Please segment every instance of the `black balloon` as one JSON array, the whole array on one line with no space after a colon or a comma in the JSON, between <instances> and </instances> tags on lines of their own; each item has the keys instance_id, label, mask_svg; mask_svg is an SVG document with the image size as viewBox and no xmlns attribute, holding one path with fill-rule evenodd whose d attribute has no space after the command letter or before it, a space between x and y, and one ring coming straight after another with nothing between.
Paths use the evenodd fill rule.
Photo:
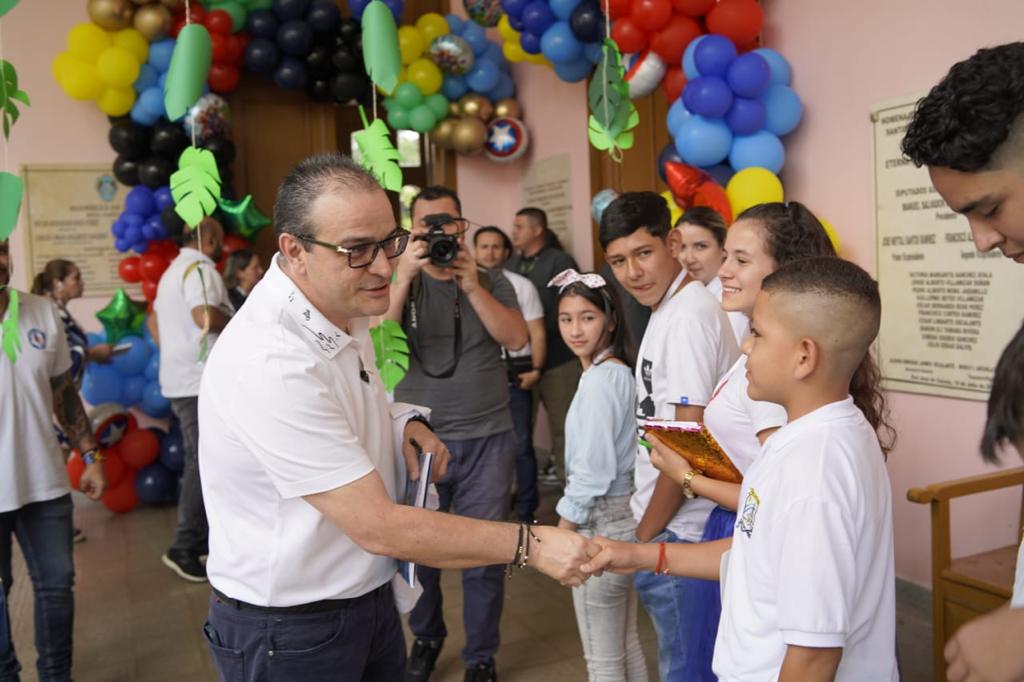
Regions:
<instances>
[{"instance_id":1,"label":"black balloon","mask_svg":"<svg viewBox=\"0 0 1024 682\"><path fill-rule=\"evenodd\" d=\"M316 78L308 84L307 91L312 98L317 101L324 102L331 101L332 95L330 85L326 79L320 78Z\"/></svg>"},{"instance_id":2,"label":"black balloon","mask_svg":"<svg viewBox=\"0 0 1024 682\"><path fill-rule=\"evenodd\" d=\"M310 0L274 0L272 7L274 13L283 20L301 19L306 13L309 7Z\"/></svg>"},{"instance_id":3,"label":"black balloon","mask_svg":"<svg viewBox=\"0 0 1024 682\"><path fill-rule=\"evenodd\" d=\"M592 0L586 0L573 10L570 17L570 27L576 38L583 42L596 42L602 39L605 25L599 2Z\"/></svg>"},{"instance_id":4,"label":"black balloon","mask_svg":"<svg viewBox=\"0 0 1024 682\"><path fill-rule=\"evenodd\" d=\"M185 223L183 219L176 213L173 206L168 206L161 212L160 217L164 228L172 238L178 237L182 234Z\"/></svg>"},{"instance_id":5,"label":"black balloon","mask_svg":"<svg viewBox=\"0 0 1024 682\"><path fill-rule=\"evenodd\" d=\"M280 59L280 53L276 45L268 39L261 38L251 40L245 49L244 59L246 67L250 70L260 73L267 73L273 70Z\"/></svg>"},{"instance_id":6,"label":"black balloon","mask_svg":"<svg viewBox=\"0 0 1024 682\"><path fill-rule=\"evenodd\" d=\"M361 26L358 20L350 17L342 20L338 29L338 33L342 41L346 43L351 44L361 36Z\"/></svg>"},{"instance_id":7,"label":"black balloon","mask_svg":"<svg viewBox=\"0 0 1024 682\"><path fill-rule=\"evenodd\" d=\"M167 185L171 174L174 169L174 164L165 157L154 155L149 157L138 165L138 175L140 182L151 189L155 189L163 185Z\"/></svg>"},{"instance_id":8,"label":"black balloon","mask_svg":"<svg viewBox=\"0 0 1024 682\"><path fill-rule=\"evenodd\" d=\"M304 88L307 78L305 67L302 61L293 57L284 57L274 72L274 80L277 85L282 88L291 90Z\"/></svg>"},{"instance_id":9,"label":"black balloon","mask_svg":"<svg viewBox=\"0 0 1024 682\"><path fill-rule=\"evenodd\" d=\"M236 153L235 145L229 140L221 136L217 136L209 138L202 142L201 146L209 151L213 154L218 166L224 166L231 163L235 159Z\"/></svg>"},{"instance_id":10,"label":"black balloon","mask_svg":"<svg viewBox=\"0 0 1024 682\"><path fill-rule=\"evenodd\" d=\"M277 33L276 42L283 53L294 56L305 56L310 51L313 41L313 33L310 27L306 22L299 20L293 20L282 24Z\"/></svg>"},{"instance_id":11,"label":"black balloon","mask_svg":"<svg viewBox=\"0 0 1024 682\"><path fill-rule=\"evenodd\" d=\"M120 183L130 186L134 186L139 184L139 166L136 161L119 155L115 160L113 166L113 172L115 177Z\"/></svg>"},{"instance_id":12,"label":"black balloon","mask_svg":"<svg viewBox=\"0 0 1024 682\"><path fill-rule=\"evenodd\" d=\"M363 66L359 55L350 47L345 45L336 48L331 56L331 62L337 70L344 73L353 72L359 72L363 71Z\"/></svg>"},{"instance_id":13,"label":"black balloon","mask_svg":"<svg viewBox=\"0 0 1024 682\"><path fill-rule=\"evenodd\" d=\"M321 44L314 47L310 53L306 56L305 61L309 75L314 78L319 77L324 77L330 74L331 70L331 48L326 45Z\"/></svg>"},{"instance_id":14,"label":"black balloon","mask_svg":"<svg viewBox=\"0 0 1024 682\"><path fill-rule=\"evenodd\" d=\"M342 104L361 99L365 93L368 85L368 80L364 74L338 73L331 81L330 86L332 95L337 102Z\"/></svg>"},{"instance_id":15,"label":"black balloon","mask_svg":"<svg viewBox=\"0 0 1024 682\"><path fill-rule=\"evenodd\" d=\"M111 128L108 135L109 142L114 151L126 159L138 160L149 151L149 132L147 128L135 124L130 121L126 120L115 123Z\"/></svg>"},{"instance_id":16,"label":"black balloon","mask_svg":"<svg viewBox=\"0 0 1024 682\"><path fill-rule=\"evenodd\" d=\"M313 31L319 33L333 33L338 27L341 19L339 10L332 0L313 0L312 4L306 17L306 19Z\"/></svg>"},{"instance_id":17,"label":"black balloon","mask_svg":"<svg viewBox=\"0 0 1024 682\"><path fill-rule=\"evenodd\" d=\"M250 34L251 38L263 38L271 40L275 39L280 23L274 13L268 10L257 10L249 13L246 22L246 27Z\"/></svg>"},{"instance_id":18,"label":"black balloon","mask_svg":"<svg viewBox=\"0 0 1024 682\"><path fill-rule=\"evenodd\" d=\"M164 122L157 124L154 128L150 147L153 152L175 161L189 144L189 139L179 124Z\"/></svg>"}]
</instances>

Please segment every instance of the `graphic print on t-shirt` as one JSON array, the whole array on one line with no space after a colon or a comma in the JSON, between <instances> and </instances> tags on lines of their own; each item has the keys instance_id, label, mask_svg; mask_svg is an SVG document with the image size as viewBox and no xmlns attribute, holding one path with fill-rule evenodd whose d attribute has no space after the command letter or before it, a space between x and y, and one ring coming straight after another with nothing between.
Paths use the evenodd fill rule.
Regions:
<instances>
[{"instance_id":1,"label":"graphic print on t-shirt","mask_svg":"<svg viewBox=\"0 0 1024 682\"><path fill-rule=\"evenodd\" d=\"M643 358L641 364L641 376L645 394L643 400L638 403L638 416L642 418L652 418L655 413L655 406L652 395L653 393L652 378L653 368L651 360Z\"/></svg>"},{"instance_id":2,"label":"graphic print on t-shirt","mask_svg":"<svg viewBox=\"0 0 1024 682\"><path fill-rule=\"evenodd\" d=\"M751 488L748 493L744 502L742 513L737 522L736 527L749 538L752 536L757 513L760 504L760 500L755 490Z\"/></svg>"}]
</instances>

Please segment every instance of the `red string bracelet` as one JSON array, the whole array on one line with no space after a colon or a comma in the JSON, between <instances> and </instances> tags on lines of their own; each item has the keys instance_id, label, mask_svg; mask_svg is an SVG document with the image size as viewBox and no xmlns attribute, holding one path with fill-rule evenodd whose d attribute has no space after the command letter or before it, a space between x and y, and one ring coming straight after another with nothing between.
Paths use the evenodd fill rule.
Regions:
<instances>
[{"instance_id":1,"label":"red string bracelet","mask_svg":"<svg viewBox=\"0 0 1024 682\"><path fill-rule=\"evenodd\" d=\"M666 575L669 573L668 569L666 553L666 542L659 542L659 554L655 569L655 574L662 575Z\"/></svg>"}]
</instances>

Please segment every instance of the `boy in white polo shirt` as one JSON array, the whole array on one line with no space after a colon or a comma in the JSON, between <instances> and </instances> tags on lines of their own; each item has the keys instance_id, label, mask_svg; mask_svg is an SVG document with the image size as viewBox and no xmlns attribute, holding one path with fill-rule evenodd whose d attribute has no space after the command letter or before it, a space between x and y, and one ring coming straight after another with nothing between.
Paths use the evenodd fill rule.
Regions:
<instances>
[{"instance_id":1,"label":"boy in white polo shirt","mask_svg":"<svg viewBox=\"0 0 1024 682\"><path fill-rule=\"evenodd\" d=\"M650 570L723 581L723 611L715 648L714 671L720 680L898 680L895 653L895 600L890 486L877 434L849 395L852 377L864 361L879 326L880 302L876 283L856 265L832 258L795 261L765 278L753 315L752 336L745 344L750 398L782 404L791 420L766 441L762 454L746 472L741 493L741 507L734 537L698 545L658 547L612 543L583 570Z\"/></svg>"}]
</instances>

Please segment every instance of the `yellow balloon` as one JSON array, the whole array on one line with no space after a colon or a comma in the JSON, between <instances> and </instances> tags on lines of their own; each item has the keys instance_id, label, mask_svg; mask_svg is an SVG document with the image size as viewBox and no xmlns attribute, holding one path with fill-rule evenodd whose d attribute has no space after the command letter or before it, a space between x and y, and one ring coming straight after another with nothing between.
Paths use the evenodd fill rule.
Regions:
<instances>
[{"instance_id":1,"label":"yellow balloon","mask_svg":"<svg viewBox=\"0 0 1024 682\"><path fill-rule=\"evenodd\" d=\"M417 86L425 97L440 91L443 79L443 75L438 66L428 59L424 58L420 58L409 65L406 74L407 80Z\"/></svg>"},{"instance_id":2,"label":"yellow balloon","mask_svg":"<svg viewBox=\"0 0 1024 682\"><path fill-rule=\"evenodd\" d=\"M518 41L508 41L503 43L502 48L503 54L508 61L513 62L522 62L527 60L530 55L524 51Z\"/></svg>"},{"instance_id":3,"label":"yellow balloon","mask_svg":"<svg viewBox=\"0 0 1024 682\"><path fill-rule=\"evenodd\" d=\"M130 87L125 88L115 87L107 87L102 92L97 100L97 103L101 111L109 116L122 116L130 112L135 100L135 91Z\"/></svg>"},{"instance_id":4,"label":"yellow balloon","mask_svg":"<svg viewBox=\"0 0 1024 682\"><path fill-rule=\"evenodd\" d=\"M750 167L737 172L727 184L726 191L734 218L743 211L758 204L784 201L783 185L777 176L769 170L759 167Z\"/></svg>"},{"instance_id":5,"label":"yellow balloon","mask_svg":"<svg viewBox=\"0 0 1024 682\"><path fill-rule=\"evenodd\" d=\"M62 52L55 57L51 65L51 73L58 84L62 83L64 75L64 71L69 61L74 59L69 52Z\"/></svg>"},{"instance_id":6,"label":"yellow balloon","mask_svg":"<svg viewBox=\"0 0 1024 682\"><path fill-rule=\"evenodd\" d=\"M526 54L526 61L529 63L543 65L554 68L551 63L542 53L534 54L526 53L524 50L524 54Z\"/></svg>"},{"instance_id":7,"label":"yellow balloon","mask_svg":"<svg viewBox=\"0 0 1024 682\"><path fill-rule=\"evenodd\" d=\"M95 100L103 90L104 86L98 75L94 64L84 62L69 56L62 66L62 74L61 85L67 95L77 100Z\"/></svg>"},{"instance_id":8,"label":"yellow balloon","mask_svg":"<svg viewBox=\"0 0 1024 682\"><path fill-rule=\"evenodd\" d=\"M67 45L72 56L84 62L95 63L101 53L111 46L111 37L102 29L93 23L83 23L75 26L68 32Z\"/></svg>"},{"instance_id":9,"label":"yellow balloon","mask_svg":"<svg viewBox=\"0 0 1024 682\"><path fill-rule=\"evenodd\" d=\"M424 45L428 45L437 37L450 33L450 28L445 17L440 14L431 12L423 15L416 20L416 27L419 31L423 39Z\"/></svg>"},{"instance_id":10,"label":"yellow balloon","mask_svg":"<svg viewBox=\"0 0 1024 682\"><path fill-rule=\"evenodd\" d=\"M520 33L513 28L510 23L509 16L506 14L502 14L497 27L500 34L505 41L518 41Z\"/></svg>"},{"instance_id":11,"label":"yellow balloon","mask_svg":"<svg viewBox=\"0 0 1024 682\"><path fill-rule=\"evenodd\" d=\"M841 250L841 241L839 236L833 225L825 219L818 216L818 220L822 225L832 244L832 245L838 255Z\"/></svg>"},{"instance_id":12,"label":"yellow balloon","mask_svg":"<svg viewBox=\"0 0 1024 682\"><path fill-rule=\"evenodd\" d=\"M404 25L398 29L398 42L402 63L406 65L410 64L419 58L422 54L425 48L424 40L421 34L414 26L408 25Z\"/></svg>"},{"instance_id":13,"label":"yellow balloon","mask_svg":"<svg viewBox=\"0 0 1024 682\"><path fill-rule=\"evenodd\" d=\"M667 202L670 212L670 220L672 225L675 225L676 221L682 216L683 210L678 205L674 197L670 191L666 190L661 193L661 195Z\"/></svg>"},{"instance_id":14,"label":"yellow balloon","mask_svg":"<svg viewBox=\"0 0 1024 682\"><path fill-rule=\"evenodd\" d=\"M115 34L112 41L114 46L122 48L130 52L140 64L145 63L148 58L148 54L149 44L140 32L133 28L127 28L120 31Z\"/></svg>"},{"instance_id":15,"label":"yellow balloon","mask_svg":"<svg viewBox=\"0 0 1024 682\"><path fill-rule=\"evenodd\" d=\"M140 64L132 53L122 47L111 47L101 53L96 64L96 71L102 81L108 86L121 87L130 87L139 74Z\"/></svg>"}]
</instances>

